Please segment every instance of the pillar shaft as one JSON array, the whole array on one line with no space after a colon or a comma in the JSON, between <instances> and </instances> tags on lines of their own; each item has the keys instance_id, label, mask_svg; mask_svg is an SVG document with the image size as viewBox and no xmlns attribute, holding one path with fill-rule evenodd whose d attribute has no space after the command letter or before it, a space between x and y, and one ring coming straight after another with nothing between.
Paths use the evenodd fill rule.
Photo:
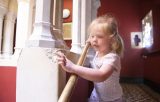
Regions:
<instances>
[{"instance_id":1,"label":"pillar shaft","mask_svg":"<svg viewBox=\"0 0 160 102\"><path fill-rule=\"evenodd\" d=\"M6 13L7 10L5 8L1 7L0 8L0 13L1 11L0 16L0 54L2 51L1 46L2 48L2 37L3 25L4 17Z\"/></svg>"},{"instance_id":2,"label":"pillar shaft","mask_svg":"<svg viewBox=\"0 0 160 102\"><path fill-rule=\"evenodd\" d=\"M16 35L15 47L14 58L18 58L20 52L22 48L24 48L26 44L26 42L31 34L30 35L32 24L32 16L33 16L31 11L32 9L32 5L30 5L29 0L18 0L18 7L17 20Z\"/></svg>"},{"instance_id":3,"label":"pillar shaft","mask_svg":"<svg viewBox=\"0 0 160 102\"><path fill-rule=\"evenodd\" d=\"M87 29L92 20L96 18L97 16L97 11L100 6L100 1L98 0L73 0L73 12L72 29L72 45L71 52L79 53L81 52L81 48L85 45L86 41L88 38Z\"/></svg>"},{"instance_id":4,"label":"pillar shaft","mask_svg":"<svg viewBox=\"0 0 160 102\"><path fill-rule=\"evenodd\" d=\"M81 41L80 43L81 39L81 36L80 38L81 35L80 36L81 33L81 0L73 0L73 7L72 11L73 9L72 13L73 11L72 20L72 43L71 52L78 53L82 52L81 45Z\"/></svg>"},{"instance_id":5,"label":"pillar shaft","mask_svg":"<svg viewBox=\"0 0 160 102\"><path fill-rule=\"evenodd\" d=\"M10 13L9 11L5 17L4 24L3 40L3 44L2 49L3 56L9 57L10 56L13 54L13 45L14 41L13 43L14 37L14 30L15 26L16 14L15 13L10 11Z\"/></svg>"},{"instance_id":6,"label":"pillar shaft","mask_svg":"<svg viewBox=\"0 0 160 102\"><path fill-rule=\"evenodd\" d=\"M88 35L90 34L87 34L87 30L90 23L92 19L91 18L91 10L92 8L91 7L93 6L89 6L87 5L91 5L92 1L93 0L82 0L81 11L81 46L83 47L85 45L87 38L88 40Z\"/></svg>"},{"instance_id":7,"label":"pillar shaft","mask_svg":"<svg viewBox=\"0 0 160 102\"><path fill-rule=\"evenodd\" d=\"M92 20L96 18L97 16L97 11L100 6L100 1L98 0L81 0L82 3L81 8L81 28L80 26L81 30L81 46L83 47L85 45L86 41L88 38L89 34L87 32L88 27ZM87 6L90 5L92 6Z\"/></svg>"}]
</instances>

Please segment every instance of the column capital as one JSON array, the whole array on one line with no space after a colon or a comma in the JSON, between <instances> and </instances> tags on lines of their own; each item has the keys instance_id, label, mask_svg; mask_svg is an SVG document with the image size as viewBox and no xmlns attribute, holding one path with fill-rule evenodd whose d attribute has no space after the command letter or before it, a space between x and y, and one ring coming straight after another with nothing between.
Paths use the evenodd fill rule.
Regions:
<instances>
[{"instance_id":1,"label":"column capital","mask_svg":"<svg viewBox=\"0 0 160 102\"><path fill-rule=\"evenodd\" d=\"M8 7L9 0L1 0L0 3L0 7L3 7L7 9Z\"/></svg>"},{"instance_id":2,"label":"column capital","mask_svg":"<svg viewBox=\"0 0 160 102\"><path fill-rule=\"evenodd\" d=\"M0 6L0 10L1 14L0 12L0 18L3 18L4 16L7 12L8 11L7 8Z\"/></svg>"},{"instance_id":3,"label":"column capital","mask_svg":"<svg viewBox=\"0 0 160 102\"><path fill-rule=\"evenodd\" d=\"M17 17L17 15L13 12L8 12L5 17L5 20L8 20L14 23L15 23L15 21Z\"/></svg>"}]
</instances>

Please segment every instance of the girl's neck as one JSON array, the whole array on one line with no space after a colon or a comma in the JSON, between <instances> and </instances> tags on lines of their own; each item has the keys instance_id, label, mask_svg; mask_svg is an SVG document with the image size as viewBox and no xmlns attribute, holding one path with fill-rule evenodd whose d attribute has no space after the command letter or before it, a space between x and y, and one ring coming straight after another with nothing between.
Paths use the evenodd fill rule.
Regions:
<instances>
[{"instance_id":1,"label":"girl's neck","mask_svg":"<svg viewBox=\"0 0 160 102\"><path fill-rule=\"evenodd\" d=\"M97 57L101 58L102 57L111 52L111 50L107 50L109 51L99 52L98 53Z\"/></svg>"}]
</instances>

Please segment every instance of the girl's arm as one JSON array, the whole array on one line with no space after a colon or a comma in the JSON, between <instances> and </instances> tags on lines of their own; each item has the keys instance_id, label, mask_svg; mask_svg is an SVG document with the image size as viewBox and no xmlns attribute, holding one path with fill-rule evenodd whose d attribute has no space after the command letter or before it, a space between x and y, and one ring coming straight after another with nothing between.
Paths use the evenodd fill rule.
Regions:
<instances>
[{"instance_id":1,"label":"girl's arm","mask_svg":"<svg viewBox=\"0 0 160 102\"><path fill-rule=\"evenodd\" d=\"M58 64L60 64L65 71L76 74L85 79L88 80L96 82L101 82L106 80L113 72L114 68L113 69L111 65L104 65L99 69L94 69L86 67L76 65L66 58L66 57L63 53L59 53L58 56L57 61L58 59Z\"/></svg>"},{"instance_id":2,"label":"girl's arm","mask_svg":"<svg viewBox=\"0 0 160 102\"><path fill-rule=\"evenodd\" d=\"M75 65L70 69L72 69L72 73L74 73L78 75L87 80L93 81L96 82L100 82L104 81L113 73L113 69L111 65L107 65L103 66L99 69L94 69L81 66Z\"/></svg>"}]
</instances>

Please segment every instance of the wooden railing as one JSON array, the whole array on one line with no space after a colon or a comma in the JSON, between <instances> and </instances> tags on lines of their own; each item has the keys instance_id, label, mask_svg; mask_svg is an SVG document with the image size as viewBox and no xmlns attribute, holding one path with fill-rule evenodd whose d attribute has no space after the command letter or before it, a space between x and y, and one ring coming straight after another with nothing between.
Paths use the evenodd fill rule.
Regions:
<instances>
[{"instance_id":1,"label":"wooden railing","mask_svg":"<svg viewBox=\"0 0 160 102\"><path fill-rule=\"evenodd\" d=\"M142 54L142 58L144 59L148 59L146 58L153 56L151 57L155 56L159 56L160 54L160 49L157 50L148 52L147 51L143 53Z\"/></svg>"},{"instance_id":2,"label":"wooden railing","mask_svg":"<svg viewBox=\"0 0 160 102\"><path fill-rule=\"evenodd\" d=\"M67 83L60 96L58 102L69 102L69 100L71 96L71 94L73 90L78 77L77 75L73 74L72 74L69 79ZM84 60L85 60L88 49L90 45L90 43L86 43L86 44L83 50L81 55L80 56L79 61L78 59L77 65L83 65Z\"/></svg>"}]
</instances>

